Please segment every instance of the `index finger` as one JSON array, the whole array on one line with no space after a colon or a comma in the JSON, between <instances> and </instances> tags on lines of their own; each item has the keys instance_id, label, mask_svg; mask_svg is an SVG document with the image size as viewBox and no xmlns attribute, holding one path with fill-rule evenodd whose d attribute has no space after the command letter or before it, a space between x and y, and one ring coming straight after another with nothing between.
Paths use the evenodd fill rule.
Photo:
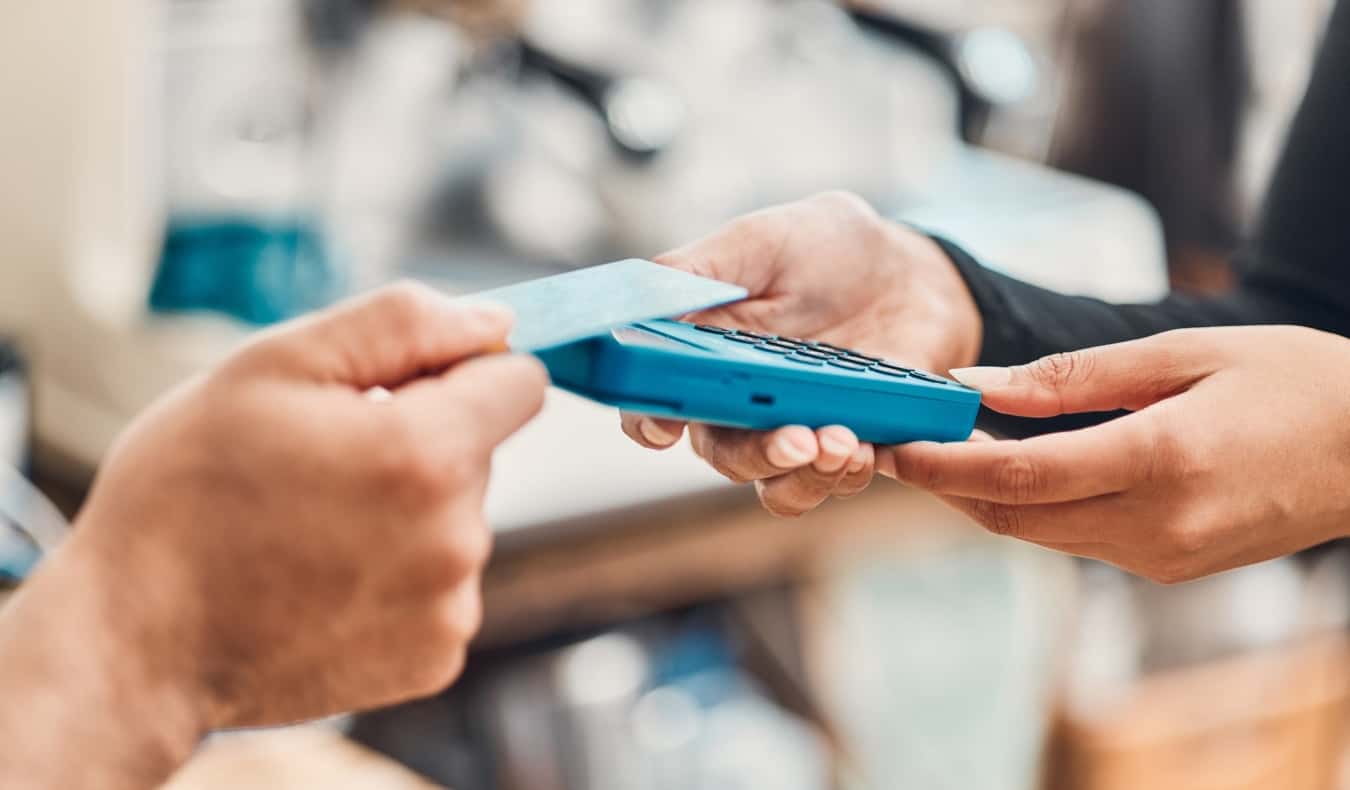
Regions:
<instances>
[{"instance_id":1,"label":"index finger","mask_svg":"<svg viewBox=\"0 0 1350 790\"><path fill-rule=\"evenodd\" d=\"M803 426L789 426L769 432L758 432L696 423L690 426L690 441L695 453L706 461L719 473L736 482L746 482L777 477L815 462L822 453L815 432ZM849 447L847 452L851 453L854 447Z\"/></svg>"},{"instance_id":2,"label":"index finger","mask_svg":"<svg viewBox=\"0 0 1350 790\"><path fill-rule=\"evenodd\" d=\"M640 445L649 449L663 450L671 447L677 443L683 434L685 426L683 421L660 418L621 410L621 428L626 435Z\"/></svg>"},{"instance_id":3,"label":"index finger","mask_svg":"<svg viewBox=\"0 0 1350 790\"><path fill-rule=\"evenodd\" d=\"M697 275L740 285L748 289L752 298L759 296L769 287L773 273L770 266L781 250L782 226L782 210L770 208L734 220L705 237L679 248L654 257L655 262Z\"/></svg>"},{"instance_id":4,"label":"index finger","mask_svg":"<svg viewBox=\"0 0 1350 790\"><path fill-rule=\"evenodd\" d=\"M1007 504L1060 503L1124 491L1152 478L1157 466L1160 442L1154 416L1143 411L1094 427L1022 440L986 441L951 444L923 442L889 448L890 462L880 466L900 481L940 494Z\"/></svg>"},{"instance_id":5,"label":"index finger","mask_svg":"<svg viewBox=\"0 0 1350 790\"><path fill-rule=\"evenodd\" d=\"M487 303L458 305L428 286L407 282L389 286L263 333L243 354L255 364L363 390L376 386L395 387L429 371L438 371L468 356L503 348L514 319L508 307Z\"/></svg>"},{"instance_id":6,"label":"index finger","mask_svg":"<svg viewBox=\"0 0 1350 790\"><path fill-rule=\"evenodd\" d=\"M549 378L543 367L535 358L524 355L495 354L469 360L436 377L422 379L396 392L392 401L418 428L447 448L449 453L490 451L536 415L541 409Z\"/></svg>"}]
</instances>

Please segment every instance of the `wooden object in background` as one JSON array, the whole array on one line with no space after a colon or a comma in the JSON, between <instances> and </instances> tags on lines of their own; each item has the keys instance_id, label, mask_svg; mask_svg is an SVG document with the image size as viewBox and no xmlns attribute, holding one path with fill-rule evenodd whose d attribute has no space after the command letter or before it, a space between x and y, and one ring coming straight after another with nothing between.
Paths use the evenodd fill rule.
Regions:
<instances>
[{"instance_id":1,"label":"wooden object in background","mask_svg":"<svg viewBox=\"0 0 1350 790\"><path fill-rule=\"evenodd\" d=\"M1346 734L1346 709L1350 675L1350 648L1344 635L1332 635L1264 653L1244 655L1218 662L1161 673L1143 679L1126 698L1089 713L1065 713L1056 731L1051 786L1057 790L1263 790L1274 788L1293 790L1329 790L1337 786L1337 773Z\"/></svg>"}]
</instances>

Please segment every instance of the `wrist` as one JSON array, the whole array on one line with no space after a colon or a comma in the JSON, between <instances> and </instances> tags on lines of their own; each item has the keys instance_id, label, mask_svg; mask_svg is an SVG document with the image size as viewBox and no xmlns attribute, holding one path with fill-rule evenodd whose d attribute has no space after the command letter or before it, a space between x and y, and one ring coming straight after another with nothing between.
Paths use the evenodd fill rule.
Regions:
<instances>
[{"instance_id":1,"label":"wrist","mask_svg":"<svg viewBox=\"0 0 1350 790\"><path fill-rule=\"evenodd\" d=\"M889 227L894 240L893 245L914 275L905 286L907 293L903 295L908 304L922 303L929 314L925 318L941 335L933 339L933 346L939 349L932 365L942 371L976 365L979 359L983 341L984 325L983 318L975 298L955 263L935 240L923 233L904 225L891 223ZM926 292L921 299L914 294L920 289Z\"/></svg>"},{"instance_id":2,"label":"wrist","mask_svg":"<svg viewBox=\"0 0 1350 790\"><path fill-rule=\"evenodd\" d=\"M80 533L49 559L0 618L0 694L8 703L0 713L0 754L15 749L0 762L22 766L18 786L47 787L85 786L146 787L162 784L190 755L205 732L205 721L191 682L191 668L172 645L174 625L139 598L154 598L173 606L176 596L157 588L156 580L127 573L86 540L93 535ZM77 760L54 760L60 754L80 755Z\"/></svg>"}]
</instances>

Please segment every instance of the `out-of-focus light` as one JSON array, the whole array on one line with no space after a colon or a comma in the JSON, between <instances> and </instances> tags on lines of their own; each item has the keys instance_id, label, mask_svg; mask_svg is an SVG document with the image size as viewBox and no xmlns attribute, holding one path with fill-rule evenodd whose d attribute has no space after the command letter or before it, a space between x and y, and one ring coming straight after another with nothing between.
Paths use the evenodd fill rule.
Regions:
<instances>
[{"instance_id":1,"label":"out-of-focus light","mask_svg":"<svg viewBox=\"0 0 1350 790\"><path fill-rule=\"evenodd\" d=\"M1035 93L1039 79L1038 69L1034 59L1024 43L1018 36L1006 30L994 28L978 28L961 35L957 48L957 62L964 78L986 99L995 104L1013 104L1027 99Z\"/></svg>"},{"instance_id":2,"label":"out-of-focus light","mask_svg":"<svg viewBox=\"0 0 1350 790\"><path fill-rule=\"evenodd\" d=\"M633 710L632 719L634 737L640 746L654 752L667 752L679 749L693 742L698 736L701 725L701 714L697 702L689 693L673 687L662 687L647 693L639 701Z\"/></svg>"},{"instance_id":3,"label":"out-of-focus light","mask_svg":"<svg viewBox=\"0 0 1350 790\"><path fill-rule=\"evenodd\" d=\"M562 696L572 705L602 705L618 701L636 694L644 681L646 672L646 658L641 644L633 638L619 634L610 634L589 640L569 650L561 663L559 677Z\"/></svg>"},{"instance_id":4,"label":"out-of-focus light","mask_svg":"<svg viewBox=\"0 0 1350 790\"><path fill-rule=\"evenodd\" d=\"M638 155L655 155L670 146L683 129L685 117L685 107L679 97L665 84L642 78L625 78L616 82L604 97L604 109L606 121L615 140L627 150Z\"/></svg>"}]
</instances>

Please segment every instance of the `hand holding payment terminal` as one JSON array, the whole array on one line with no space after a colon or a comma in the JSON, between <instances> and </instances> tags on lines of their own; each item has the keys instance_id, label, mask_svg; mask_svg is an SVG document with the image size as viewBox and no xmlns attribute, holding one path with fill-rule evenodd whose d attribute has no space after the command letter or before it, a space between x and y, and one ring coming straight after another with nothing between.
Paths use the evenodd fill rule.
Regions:
<instances>
[{"instance_id":1,"label":"hand holding payment terminal","mask_svg":"<svg viewBox=\"0 0 1350 790\"><path fill-rule=\"evenodd\" d=\"M768 430L788 425L849 427L863 441L889 445L919 440L960 441L971 435L980 403L980 393L948 379L834 345L809 340L663 319L743 299L745 290L644 261L632 260L572 272L476 295L471 299L503 302L517 310L517 325L510 342L514 349L534 352L547 366L555 385L591 399L634 412L740 428Z\"/></svg>"}]
</instances>

